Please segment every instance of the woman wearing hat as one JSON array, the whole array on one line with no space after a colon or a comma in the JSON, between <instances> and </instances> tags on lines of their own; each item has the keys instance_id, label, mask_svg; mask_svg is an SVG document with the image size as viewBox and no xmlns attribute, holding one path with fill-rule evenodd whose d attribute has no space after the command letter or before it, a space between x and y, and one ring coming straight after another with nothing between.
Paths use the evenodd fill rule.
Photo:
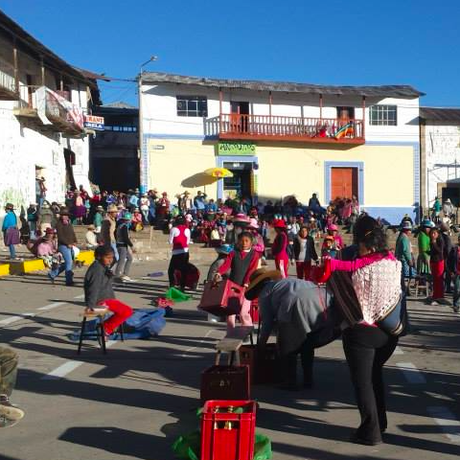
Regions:
<instances>
[{"instance_id":1,"label":"woman wearing hat","mask_svg":"<svg viewBox=\"0 0 460 460\"><path fill-rule=\"evenodd\" d=\"M397 259L401 262L402 266L402 273L404 278L414 278L416 275L415 268L414 255L413 257L411 238L412 226L409 221L404 221L401 226L401 230L396 242L395 255Z\"/></svg>"},{"instance_id":2,"label":"woman wearing hat","mask_svg":"<svg viewBox=\"0 0 460 460\"><path fill-rule=\"evenodd\" d=\"M420 275L426 275L431 273L430 266L430 237L429 235L430 231L435 225L432 221L428 219L424 219L421 223L418 238L418 248L419 254L417 262L417 270Z\"/></svg>"},{"instance_id":3,"label":"woman wearing hat","mask_svg":"<svg viewBox=\"0 0 460 460\"><path fill-rule=\"evenodd\" d=\"M274 221L273 226L277 235L272 245L272 254L275 260L276 269L280 271L284 279L288 276L289 258L287 251L288 246L289 242L287 234L287 228L284 219L278 219Z\"/></svg>"},{"instance_id":4,"label":"woman wearing hat","mask_svg":"<svg viewBox=\"0 0 460 460\"><path fill-rule=\"evenodd\" d=\"M4 237L4 243L9 249L10 255L10 259L17 260L15 246L16 245L20 244L20 233L18 229L17 217L14 211L14 207L12 203L7 203L5 208L6 214L4 218L2 226L2 230Z\"/></svg>"}]
</instances>

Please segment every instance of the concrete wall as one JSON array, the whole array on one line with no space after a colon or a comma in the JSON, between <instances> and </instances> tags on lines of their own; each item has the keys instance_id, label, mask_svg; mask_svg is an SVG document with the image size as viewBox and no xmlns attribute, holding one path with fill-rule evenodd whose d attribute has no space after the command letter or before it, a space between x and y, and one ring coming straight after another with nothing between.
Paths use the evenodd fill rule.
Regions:
<instances>
[{"instance_id":1,"label":"concrete wall","mask_svg":"<svg viewBox=\"0 0 460 460\"><path fill-rule=\"evenodd\" d=\"M216 156L215 143L207 143L199 140L187 139L174 140L170 139L149 138L147 142L149 155L149 188L157 187L161 191L165 190L171 196L190 188L181 186L182 182L192 176L226 161L257 162L260 167L257 171L259 200L277 200L293 193L302 203L307 203L312 193L317 193L323 205L330 199L330 168L336 166L359 167L359 195L362 206L376 217L380 216L392 223L398 223L405 213L410 213L413 218L416 184L415 163L414 158L418 156L418 150L412 145L365 145L346 150L339 150L303 147L297 144L257 145L254 157L235 157ZM205 187L209 197L218 198L218 183ZM198 187L193 190L204 190L204 187Z\"/></svg>"},{"instance_id":2,"label":"concrete wall","mask_svg":"<svg viewBox=\"0 0 460 460\"><path fill-rule=\"evenodd\" d=\"M426 158L427 176L427 197L428 201L427 205L431 207L438 193L438 183L460 182L460 125L448 125L444 123L430 122L426 122L423 139ZM456 171L455 167L443 167L435 166L436 164L453 165L457 162L459 166Z\"/></svg>"},{"instance_id":3,"label":"concrete wall","mask_svg":"<svg viewBox=\"0 0 460 460\"><path fill-rule=\"evenodd\" d=\"M177 103L176 96L183 95L204 96L208 98L208 119L219 116L219 90L192 86L164 84L160 85L142 85L142 128L144 133L153 133L161 135L203 136L207 134L205 130L205 119L198 117L183 117L177 116ZM419 99L367 98L365 114L366 124L366 140L382 142L418 142L419 130L418 120L419 112ZM320 117L319 100L318 95L277 93L273 93L272 115L277 115L299 117ZM223 90L222 113L230 113L230 101L248 101L250 105L250 113L256 115L269 115L269 97L268 92L262 92L243 90ZM337 118L337 106L348 106L355 107L355 118L363 119L362 97L340 96L324 96L323 101L323 107L322 114L323 118ZM369 106L376 104L398 105L397 126L369 126Z\"/></svg>"}]
</instances>

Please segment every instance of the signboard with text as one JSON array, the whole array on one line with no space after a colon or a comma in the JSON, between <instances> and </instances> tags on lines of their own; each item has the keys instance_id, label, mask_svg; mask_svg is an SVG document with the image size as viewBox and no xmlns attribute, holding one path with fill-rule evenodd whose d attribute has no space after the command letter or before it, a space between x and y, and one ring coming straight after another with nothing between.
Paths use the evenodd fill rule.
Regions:
<instances>
[{"instance_id":1,"label":"signboard with text","mask_svg":"<svg viewBox=\"0 0 460 460\"><path fill-rule=\"evenodd\" d=\"M84 118L84 124L85 128L87 128L98 131L104 131L104 117L97 116L91 115L85 115Z\"/></svg>"},{"instance_id":2,"label":"signboard with text","mask_svg":"<svg viewBox=\"0 0 460 460\"><path fill-rule=\"evenodd\" d=\"M218 155L256 155L256 144L249 142L218 142L217 149Z\"/></svg>"}]
</instances>

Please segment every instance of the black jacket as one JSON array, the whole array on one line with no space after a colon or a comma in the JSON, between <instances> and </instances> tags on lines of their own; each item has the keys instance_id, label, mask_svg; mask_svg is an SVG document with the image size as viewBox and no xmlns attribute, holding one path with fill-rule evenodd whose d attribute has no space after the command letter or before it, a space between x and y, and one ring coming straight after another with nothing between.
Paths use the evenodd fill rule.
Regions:
<instances>
[{"instance_id":1,"label":"black jacket","mask_svg":"<svg viewBox=\"0 0 460 460\"><path fill-rule=\"evenodd\" d=\"M443 256L444 260L447 260L452 249L452 245L453 246L449 235L443 232L442 234L441 232L441 236L443 240L444 245L443 250Z\"/></svg>"},{"instance_id":2,"label":"black jacket","mask_svg":"<svg viewBox=\"0 0 460 460\"><path fill-rule=\"evenodd\" d=\"M116 243L117 247L133 247L133 244L129 236L129 232L128 225L127 223L122 223L117 227L116 232Z\"/></svg>"},{"instance_id":3,"label":"black jacket","mask_svg":"<svg viewBox=\"0 0 460 460\"><path fill-rule=\"evenodd\" d=\"M459 247L460 246L456 245L451 248L447 261L447 267L449 271L455 274L460 274L460 273L457 273L457 269L459 256Z\"/></svg>"},{"instance_id":4,"label":"black jacket","mask_svg":"<svg viewBox=\"0 0 460 460\"><path fill-rule=\"evenodd\" d=\"M318 256L315 248L315 244L313 239L311 236L307 236L306 256L304 261L308 262L312 260L316 261L318 260ZM297 236L294 240L293 244L294 256L295 260L298 260L299 254L300 254L301 246L299 239L301 237Z\"/></svg>"},{"instance_id":5,"label":"black jacket","mask_svg":"<svg viewBox=\"0 0 460 460\"><path fill-rule=\"evenodd\" d=\"M431 257L430 261L435 262L440 262L444 260L444 242L442 236L443 235L440 235L435 242L431 241L430 246L430 257Z\"/></svg>"},{"instance_id":6,"label":"black jacket","mask_svg":"<svg viewBox=\"0 0 460 460\"><path fill-rule=\"evenodd\" d=\"M97 259L89 268L86 273L84 281L84 285L85 301L88 308L95 308L98 304L100 302L107 299L115 299L115 294L112 285L112 279L113 275L109 268L104 267Z\"/></svg>"}]
</instances>

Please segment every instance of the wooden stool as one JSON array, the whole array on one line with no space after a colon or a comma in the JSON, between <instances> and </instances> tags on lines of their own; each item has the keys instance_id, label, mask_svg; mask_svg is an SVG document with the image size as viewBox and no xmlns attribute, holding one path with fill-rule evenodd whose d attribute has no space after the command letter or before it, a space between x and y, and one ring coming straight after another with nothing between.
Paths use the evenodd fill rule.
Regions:
<instances>
[{"instance_id":1,"label":"wooden stool","mask_svg":"<svg viewBox=\"0 0 460 460\"><path fill-rule=\"evenodd\" d=\"M216 355L215 364L219 365L221 355L222 351L228 353L228 365L240 365L240 360L238 351L243 344L244 340L249 336L250 337L251 345L253 345L253 326L242 326L240 327L236 327L232 332L228 334L221 340L216 344Z\"/></svg>"},{"instance_id":2,"label":"wooden stool","mask_svg":"<svg viewBox=\"0 0 460 460\"><path fill-rule=\"evenodd\" d=\"M81 313L80 316L83 317L78 347L77 354L80 354L84 338L88 337L92 337L93 335L85 331L86 324L87 320L95 319L97 323L96 324L96 337L98 341L99 345L103 352L103 354L107 354L106 343L106 338L104 328L104 319L107 314L110 313L110 310L105 308L99 308L89 312ZM121 324L117 330L120 335L121 341L124 341L124 337L123 324Z\"/></svg>"},{"instance_id":3,"label":"wooden stool","mask_svg":"<svg viewBox=\"0 0 460 460\"><path fill-rule=\"evenodd\" d=\"M430 292L430 285L429 281L425 278L419 277L416 278L414 293L416 298L419 298L420 294L420 290L425 292L425 297L429 298Z\"/></svg>"}]
</instances>

